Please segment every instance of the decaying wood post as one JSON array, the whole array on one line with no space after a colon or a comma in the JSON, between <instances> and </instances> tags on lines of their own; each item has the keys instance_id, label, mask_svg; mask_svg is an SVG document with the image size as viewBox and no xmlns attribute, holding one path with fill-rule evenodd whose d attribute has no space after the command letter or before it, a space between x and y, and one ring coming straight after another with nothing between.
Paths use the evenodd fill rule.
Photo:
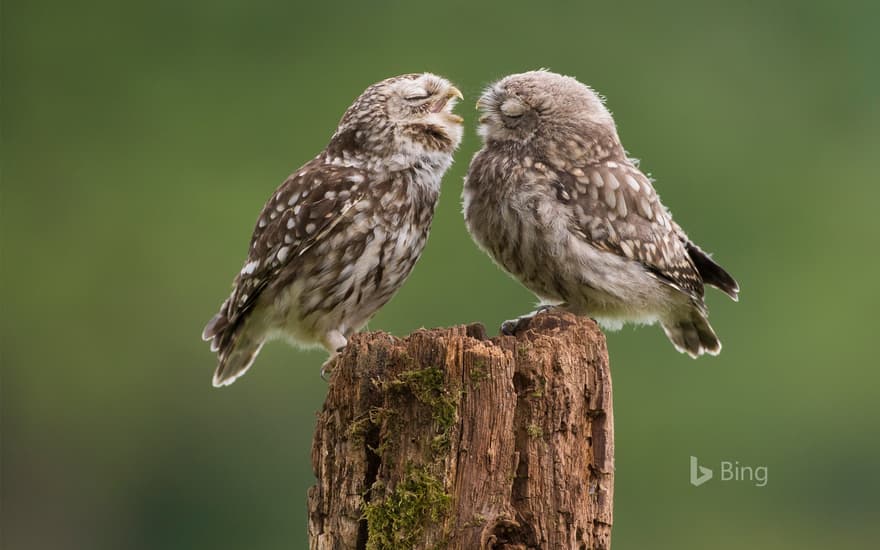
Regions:
<instances>
[{"instance_id":1,"label":"decaying wood post","mask_svg":"<svg viewBox=\"0 0 880 550\"><path fill-rule=\"evenodd\" d=\"M403 340L380 332L356 335L335 363L324 407L318 417L311 458L318 482L309 492L309 544L313 550L346 549L607 549L610 545L613 492L613 425L610 372L604 337L593 321L552 310L538 315L519 334L488 339L481 325L417 331Z\"/></svg>"}]
</instances>

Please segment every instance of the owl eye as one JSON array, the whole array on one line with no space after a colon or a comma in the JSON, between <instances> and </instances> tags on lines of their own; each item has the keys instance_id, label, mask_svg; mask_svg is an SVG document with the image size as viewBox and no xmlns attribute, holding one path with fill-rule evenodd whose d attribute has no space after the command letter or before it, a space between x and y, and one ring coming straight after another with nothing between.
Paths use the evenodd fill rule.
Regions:
<instances>
[{"instance_id":1,"label":"owl eye","mask_svg":"<svg viewBox=\"0 0 880 550\"><path fill-rule=\"evenodd\" d=\"M500 111L505 117L512 118L518 118L522 116L525 112L526 108L523 104L518 101L512 100L508 100L503 103L500 107Z\"/></svg>"},{"instance_id":2,"label":"owl eye","mask_svg":"<svg viewBox=\"0 0 880 550\"><path fill-rule=\"evenodd\" d=\"M431 94L425 91L418 91L420 92L415 92L403 97L407 101L418 101L423 100L428 98Z\"/></svg>"}]
</instances>

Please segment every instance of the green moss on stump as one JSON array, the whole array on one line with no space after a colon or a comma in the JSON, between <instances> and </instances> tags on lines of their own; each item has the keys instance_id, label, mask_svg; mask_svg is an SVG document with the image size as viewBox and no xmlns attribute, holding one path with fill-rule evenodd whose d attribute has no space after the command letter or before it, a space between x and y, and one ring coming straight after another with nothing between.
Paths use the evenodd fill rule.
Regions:
<instances>
[{"instance_id":1,"label":"green moss on stump","mask_svg":"<svg viewBox=\"0 0 880 550\"><path fill-rule=\"evenodd\" d=\"M379 426L396 413L393 409L373 406L369 409L366 414L361 415L358 419L354 420L348 427L346 431L347 436L355 443L362 444L366 434L372 426Z\"/></svg>"},{"instance_id":2,"label":"green moss on stump","mask_svg":"<svg viewBox=\"0 0 880 550\"><path fill-rule=\"evenodd\" d=\"M432 474L426 466L416 466L409 464L403 479L399 482L391 493L379 498L374 493L373 500L364 504L364 513L368 526L368 538L366 546L368 550L410 550L420 540L427 522L439 522L448 512L451 505L451 497L445 492L443 483ZM378 492L380 487L374 487L372 492Z\"/></svg>"},{"instance_id":3,"label":"green moss on stump","mask_svg":"<svg viewBox=\"0 0 880 550\"><path fill-rule=\"evenodd\" d=\"M445 372L435 365L421 369L415 369L402 372L393 380L387 383L389 389L400 390L405 389L412 393L420 403L426 405L430 408L433 420L437 427L438 433L431 439L430 446L433 455L438 456L446 452L449 448L451 432L456 420L456 412L461 395L460 390L451 390L446 387Z\"/></svg>"},{"instance_id":4,"label":"green moss on stump","mask_svg":"<svg viewBox=\"0 0 880 550\"><path fill-rule=\"evenodd\" d=\"M455 412L458 404L457 393L449 391L445 384L445 375L443 370L435 366L422 369L416 369L402 372L392 384L407 387L420 402L427 405L431 408L433 419L443 431L452 426L455 420Z\"/></svg>"},{"instance_id":5,"label":"green moss on stump","mask_svg":"<svg viewBox=\"0 0 880 550\"><path fill-rule=\"evenodd\" d=\"M460 389L447 387L445 373L440 367L432 366L424 368L416 368L402 372L394 379L381 383L385 390L410 392L421 404L429 407L437 432L430 440L430 456L426 457L428 465L419 465L411 462L406 465L404 476L390 493L382 482L377 482L369 489L370 501L364 503L363 514L368 526L367 550L409 550L420 541L428 522L438 522L449 512L452 498L445 492L443 482L431 472L431 466L442 460L449 448L451 434L456 422L456 412L462 395ZM384 408L376 408L370 414L367 424L379 425L383 421L397 415L396 411ZM388 452L393 444L388 437L382 437L377 448L372 450L388 464L392 464L393 454ZM351 430L356 433L363 427L361 422ZM437 543L437 548L444 548L443 541Z\"/></svg>"},{"instance_id":6,"label":"green moss on stump","mask_svg":"<svg viewBox=\"0 0 880 550\"><path fill-rule=\"evenodd\" d=\"M469 371L469 377L472 384L477 384L482 381L489 377L488 370L484 362L478 361L473 365Z\"/></svg>"}]
</instances>

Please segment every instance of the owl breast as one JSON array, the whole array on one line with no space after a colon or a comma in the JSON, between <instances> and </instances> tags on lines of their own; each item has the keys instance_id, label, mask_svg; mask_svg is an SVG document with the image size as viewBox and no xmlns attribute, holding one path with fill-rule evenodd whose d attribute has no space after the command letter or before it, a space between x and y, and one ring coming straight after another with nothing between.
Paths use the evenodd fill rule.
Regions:
<instances>
[{"instance_id":1,"label":"owl breast","mask_svg":"<svg viewBox=\"0 0 880 550\"><path fill-rule=\"evenodd\" d=\"M555 237L556 227L566 219L567 215L550 202L544 200L541 190L528 185L516 185L514 173L506 179L506 185L481 185L476 177L469 178L463 194L466 223L469 230L477 242L500 267L520 281L543 300L551 303L566 300L566 284L555 275L558 271L553 269L563 253L556 245L559 241Z\"/></svg>"}]
</instances>

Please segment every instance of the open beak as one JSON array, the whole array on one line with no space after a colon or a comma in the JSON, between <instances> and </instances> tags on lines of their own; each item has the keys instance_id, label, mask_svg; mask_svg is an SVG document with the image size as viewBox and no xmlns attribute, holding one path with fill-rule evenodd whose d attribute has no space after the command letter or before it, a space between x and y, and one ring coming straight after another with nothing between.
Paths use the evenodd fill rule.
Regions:
<instances>
[{"instance_id":1,"label":"open beak","mask_svg":"<svg viewBox=\"0 0 880 550\"><path fill-rule=\"evenodd\" d=\"M451 112L452 107L456 101L463 99L463 95L461 91L454 86L450 86L444 97L435 103L431 109L432 112L439 113L445 110L446 117L454 122L459 123L463 123L463 118ZM449 105L451 101L453 105Z\"/></svg>"}]
</instances>

